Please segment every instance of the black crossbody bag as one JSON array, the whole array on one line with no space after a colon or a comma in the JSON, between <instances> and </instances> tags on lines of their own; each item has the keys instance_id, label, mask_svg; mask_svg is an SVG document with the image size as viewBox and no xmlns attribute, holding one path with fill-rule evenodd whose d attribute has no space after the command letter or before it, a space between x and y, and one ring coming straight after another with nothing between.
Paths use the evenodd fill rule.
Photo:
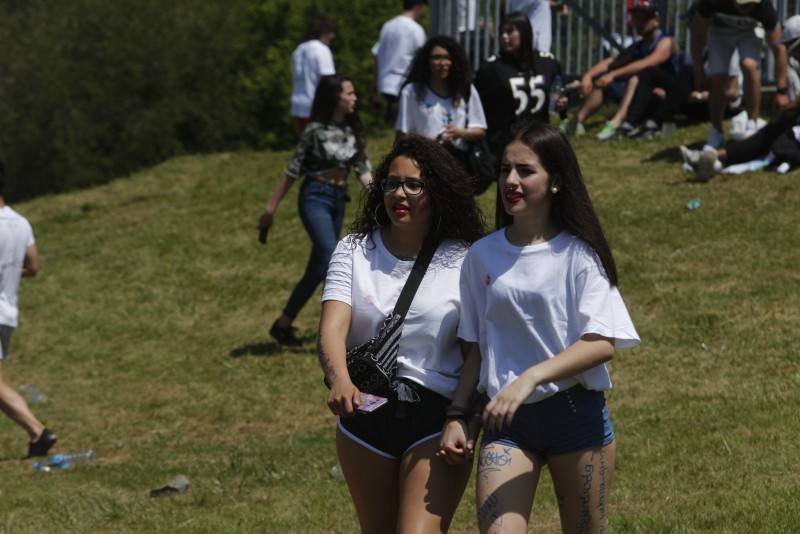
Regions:
<instances>
[{"instance_id":1,"label":"black crossbody bag","mask_svg":"<svg viewBox=\"0 0 800 534\"><path fill-rule=\"evenodd\" d=\"M347 351L346 360L348 373L352 382L361 392L375 394L389 397L397 388L397 358L399 350L399 343L405 317L439 243L438 238L430 237L425 241L393 310L386 318L375 336L363 343ZM326 377L325 384L330 387Z\"/></svg>"},{"instance_id":2,"label":"black crossbody bag","mask_svg":"<svg viewBox=\"0 0 800 534\"><path fill-rule=\"evenodd\" d=\"M468 148L467 158L470 169L476 182L476 194L482 194L497 178L496 160L490 149L486 135L477 141L466 141ZM466 106L465 129L469 129L469 100L466 100Z\"/></svg>"}]
</instances>

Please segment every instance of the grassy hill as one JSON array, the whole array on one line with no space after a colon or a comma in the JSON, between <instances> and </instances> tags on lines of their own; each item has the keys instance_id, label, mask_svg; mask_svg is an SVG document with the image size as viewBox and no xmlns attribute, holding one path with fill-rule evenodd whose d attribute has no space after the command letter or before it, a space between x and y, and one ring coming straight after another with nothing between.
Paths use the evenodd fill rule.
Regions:
<instances>
[{"instance_id":1,"label":"grassy hill","mask_svg":"<svg viewBox=\"0 0 800 534\"><path fill-rule=\"evenodd\" d=\"M33 383L49 396L50 402L33 408L60 436L59 451L89 446L99 455L97 465L66 472L38 473L22 460L25 435L6 418L0 418L0 532L355 532L357 524L344 483L328 474L335 462L334 421L324 403L326 393L316 361L314 339L319 307L316 300L302 312L297 324L308 341L300 350L283 351L265 333L305 266L309 245L296 213L296 186L283 204L266 248L257 244L255 225L264 201L284 169L290 154L242 152L176 158L142 173L91 190L41 198L14 207L32 221L42 257L41 276L24 282L21 297L22 323L14 338L14 359L4 364L5 377L14 384ZM618 437L618 465L610 504L611 532L792 532L800 523L800 351L797 336L800 312L798 208L800 204L798 174L759 173L714 179L708 184L689 183L679 169L675 145L703 138L702 127L682 131L668 141L598 143L589 138L576 143L589 187L618 260L620 286L644 343L640 348L619 353L613 364L614 391L608 396ZM532 520L532 532L558 532L556 503L548 481L540 488ZM191 494L170 499L150 499L147 493L180 472L192 479ZM460 505L453 532L475 532L472 487ZM372 139L369 150L375 164L390 144L389 136ZM704 204L690 212L684 204L697 196ZM492 192L483 199L491 221Z\"/></svg>"}]
</instances>

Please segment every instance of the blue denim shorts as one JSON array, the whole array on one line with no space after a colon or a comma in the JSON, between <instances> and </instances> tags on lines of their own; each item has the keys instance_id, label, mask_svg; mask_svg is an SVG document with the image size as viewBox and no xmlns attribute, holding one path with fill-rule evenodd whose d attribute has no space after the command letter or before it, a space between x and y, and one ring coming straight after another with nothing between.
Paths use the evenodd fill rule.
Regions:
<instances>
[{"instance_id":1,"label":"blue denim shorts","mask_svg":"<svg viewBox=\"0 0 800 534\"><path fill-rule=\"evenodd\" d=\"M545 460L550 456L597 448L611 443L614 439L614 433L603 391L588 390L579 384L538 402L521 405L516 412L510 426L506 426L499 432L488 431L484 435L482 443L487 444L492 442L506 444L535 454Z\"/></svg>"}]
</instances>

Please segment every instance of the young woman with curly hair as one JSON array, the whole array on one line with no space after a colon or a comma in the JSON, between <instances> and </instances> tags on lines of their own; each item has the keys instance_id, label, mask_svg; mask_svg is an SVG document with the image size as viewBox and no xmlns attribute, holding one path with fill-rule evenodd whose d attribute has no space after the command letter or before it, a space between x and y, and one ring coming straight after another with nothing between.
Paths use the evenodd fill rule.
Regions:
<instances>
[{"instance_id":1,"label":"young woman with curly hair","mask_svg":"<svg viewBox=\"0 0 800 534\"><path fill-rule=\"evenodd\" d=\"M472 73L463 49L459 43L450 37L438 36L430 39L417 51L399 98L399 110L396 125L398 137L409 133L416 133L440 142L468 170L467 143L484 138L487 125L480 97L472 83Z\"/></svg>"},{"instance_id":2,"label":"young woman with curly hair","mask_svg":"<svg viewBox=\"0 0 800 534\"><path fill-rule=\"evenodd\" d=\"M483 220L463 170L451 155L436 142L412 134L400 139L380 165L350 234L339 243L331 259L324 290L319 342L319 359L330 388L328 408L339 417L336 439L338 458L356 508L362 533L401 532L446 532L470 474L470 465L451 466L435 456L440 432L464 360L456 336L460 308L458 287L461 263L470 244L484 234ZM421 247L430 236L439 243L405 318L399 343L397 383L387 404L370 413L359 413L361 393L351 380L346 365L346 351L373 337L394 307Z\"/></svg>"}]
</instances>

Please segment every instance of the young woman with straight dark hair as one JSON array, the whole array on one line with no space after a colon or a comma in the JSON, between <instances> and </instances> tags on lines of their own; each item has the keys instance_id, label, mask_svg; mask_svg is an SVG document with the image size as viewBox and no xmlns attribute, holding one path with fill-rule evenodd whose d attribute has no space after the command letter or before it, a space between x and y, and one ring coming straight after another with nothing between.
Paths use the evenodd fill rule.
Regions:
<instances>
[{"instance_id":1,"label":"young woman with straight dark hair","mask_svg":"<svg viewBox=\"0 0 800 534\"><path fill-rule=\"evenodd\" d=\"M260 240L265 244L267 233L272 225L275 213L284 196L296 179L303 178L298 200L298 211L304 226L312 242L312 250L303 276L293 290L281 316L274 323L268 332L278 343L286 345L299 345L301 341L292 326L293 321L325 276L330 258L340 236L348 194L348 174L352 167L365 187L372 182L371 167L365 151L366 140L363 127L356 110L357 98L352 80L344 75L323 76L316 90L309 124L304 131L286 173L268 201L264 212L259 219Z\"/></svg>"},{"instance_id":2,"label":"young woman with straight dark hair","mask_svg":"<svg viewBox=\"0 0 800 534\"><path fill-rule=\"evenodd\" d=\"M449 465L436 455L439 437L464 359L456 334L459 321L459 287L460 267L469 245L484 234L483 220L472 195L472 188L459 164L439 144L414 134L399 139L376 172L376 184L370 187L361 211L352 227L352 233L341 241L334 252L325 282L319 341L319 360L331 389L327 405L338 418L336 441L338 456L363 533L412 532L446 532L471 472L470 464ZM439 243L404 320L399 341L397 381L386 404L367 414L357 411L363 396L353 383L346 367L346 351L372 338L392 311L425 241Z\"/></svg>"},{"instance_id":3,"label":"young woman with straight dark hair","mask_svg":"<svg viewBox=\"0 0 800 534\"><path fill-rule=\"evenodd\" d=\"M549 123L550 96L551 86L556 78L561 75L561 66L551 53L532 49L532 30L528 16L520 12L511 12L503 18L500 25L500 55L490 57L481 67L476 76L475 85L481 97L488 124L487 134L489 145L498 162L502 159L502 151L510 140L511 126L516 120L533 117L545 123ZM562 97L555 105L561 109L566 109L566 99Z\"/></svg>"},{"instance_id":4,"label":"young woman with straight dark hair","mask_svg":"<svg viewBox=\"0 0 800 534\"><path fill-rule=\"evenodd\" d=\"M606 525L607 502L614 469L615 441L604 392L612 387L607 365L617 349L635 346L640 341L618 290L616 266L582 178L577 159L565 136L553 127L530 120L519 126L505 151L499 179L499 230L475 243L462 264L460 338L467 346L467 357L453 401L452 412L470 412L470 398L477 388L491 399L481 415L485 431L481 446L477 480L477 512L480 531L525 532L542 466L548 465L558 499L563 532L603 532ZM440 452L450 463L458 463L470 454L467 428L463 417L447 421L440 444Z\"/></svg>"}]
</instances>

